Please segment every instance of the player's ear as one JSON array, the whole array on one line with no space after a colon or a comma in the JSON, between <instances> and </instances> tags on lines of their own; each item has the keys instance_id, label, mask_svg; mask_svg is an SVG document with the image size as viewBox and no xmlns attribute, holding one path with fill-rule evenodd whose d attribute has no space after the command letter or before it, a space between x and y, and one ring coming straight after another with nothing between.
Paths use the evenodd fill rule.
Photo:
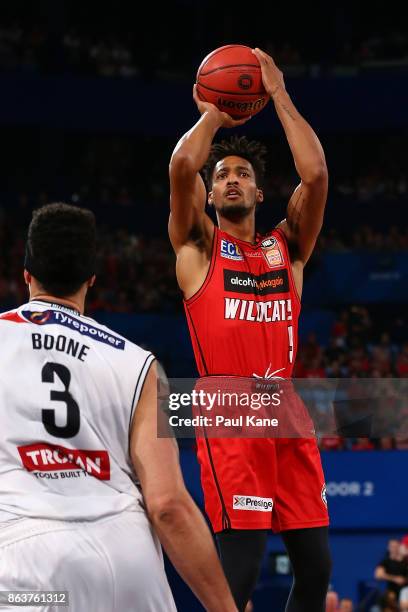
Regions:
<instances>
[{"instance_id":1,"label":"player's ear","mask_svg":"<svg viewBox=\"0 0 408 612\"><path fill-rule=\"evenodd\" d=\"M257 187L256 194L256 201L258 204L264 201L264 194L262 189L258 188Z\"/></svg>"},{"instance_id":2,"label":"player's ear","mask_svg":"<svg viewBox=\"0 0 408 612\"><path fill-rule=\"evenodd\" d=\"M32 278L30 273L25 269L24 270L24 280L26 285L29 286L31 284Z\"/></svg>"},{"instance_id":3,"label":"player's ear","mask_svg":"<svg viewBox=\"0 0 408 612\"><path fill-rule=\"evenodd\" d=\"M213 193L213 191L209 191L211 192L208 192L207 201L210 206L213 206L214 202Z\"/></svg>"}]
</instances>

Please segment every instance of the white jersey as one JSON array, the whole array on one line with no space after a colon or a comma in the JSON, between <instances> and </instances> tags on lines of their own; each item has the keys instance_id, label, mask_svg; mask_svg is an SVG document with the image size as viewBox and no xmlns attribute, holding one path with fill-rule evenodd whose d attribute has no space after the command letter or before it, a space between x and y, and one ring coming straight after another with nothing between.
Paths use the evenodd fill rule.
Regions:
<instances>
[{"instance_id":1,"label":"white jersey","mask_svg":"<svg viewBox=\"0 0 408 612\"><path fill-rule=\"evenodd\" d=\"M41 301L32 301L14 310L0 315L0 418L2 433L0 448L0 522L21 517L73 520L94 520L126 511L141 511L141 497L129 455L129 431L134 409L137 404L145 378L154 356L106 327L66 307Z\"/></svg>"}]
</instances>

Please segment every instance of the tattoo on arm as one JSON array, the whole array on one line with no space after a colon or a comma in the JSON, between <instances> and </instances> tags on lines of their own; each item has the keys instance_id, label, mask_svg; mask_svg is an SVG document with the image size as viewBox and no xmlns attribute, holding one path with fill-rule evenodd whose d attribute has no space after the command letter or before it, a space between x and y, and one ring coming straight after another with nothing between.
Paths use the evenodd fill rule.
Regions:
<instances>
[{"instance_id":1,"label":"tattoo on arm","mask_svg":"<svg viewBox=\"0 0 408 612\"><path fill-rule=\"evenodd\" d=\"M290 202L288 208L288 224L295 237L299 234L300 226L300 221L302 214L302 210L304 201L303 192L304 191L300 190L296 201Z\"/></svg>"},{"instance_id":2,"label":"tattoo on arm","mask_svg":"<svg viewBox=\"0 0 408 612\"><path fill-rule=\"evenodd\" d=\"M289 116L293 121L296 121L296 117L294 113L292 112L290 108L288 108L285 104L281 104L281 106L283 109Z\"/></svg>"}]
</instances>

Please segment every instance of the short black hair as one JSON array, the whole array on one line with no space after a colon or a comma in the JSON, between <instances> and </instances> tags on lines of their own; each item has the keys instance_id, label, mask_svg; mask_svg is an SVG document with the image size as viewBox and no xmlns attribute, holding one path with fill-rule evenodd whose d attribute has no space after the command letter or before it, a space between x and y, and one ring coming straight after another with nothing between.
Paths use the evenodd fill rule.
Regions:
<instances>
[{"instance_id":1,"label":"short black hair","mask_svg":"<svg viewBox=\"0 0 408 612\"><path fill-rule=\"evenodd\" d=\"M94 274L96 262L96 227L94 214L90 210L62 203L52 203L44 206L34 211L28 231L26 250L25 268L38 280L47 292L58 297L62 297L76 293L84 282Z\"/></svg>"},{"instance_id":2,"label":"short black hair","mask_svg":"<svg viewBox=\"0 0 408 612\"><path fill-rule=\"evenodd\" d=\"M250 162L254 170L257 185L260 185L265 171L265 164L264 157L267 151L266 147L258 141L250 141L244 136L239 137L235 135L228 140L224 140L218 143L212 145L208 159L203 169L203 171L207 186L210 190L212 183L212 177L215 166L220 160L228 156L238 156L243 158Z\"/></svg>"}]
</instances>

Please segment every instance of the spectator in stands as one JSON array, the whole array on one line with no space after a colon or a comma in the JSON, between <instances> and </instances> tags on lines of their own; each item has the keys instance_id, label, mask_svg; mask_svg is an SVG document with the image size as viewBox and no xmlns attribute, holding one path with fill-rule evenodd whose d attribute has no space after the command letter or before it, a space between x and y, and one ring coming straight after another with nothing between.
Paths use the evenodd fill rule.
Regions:
<instances>
[{"instance_id":1,"label":"spectator in stands","mask_svg":"<svg viewBox=\"0 0 408 612\"><path fill-rule=\"evenodd\" d=\"M357 451L365 451L370 450L368 451L374 450L375 447L373 443L369 438L365 437L360 437L355 440L352 444L352 450Z\"/></svg>"},{"instance_id":2,"label":"spectator in stands","mask_svg":"<svg viewBox=\"0 0 408 612\"><path fill-rule=\"evenodd\" d=\"M400 354L397 359L396 365L396 369L399 376L402 377L407 378L408 376L408 343L406 342L403 346Z\"/></svg>"},{"instance_id":3,"label":"spectator in stands","mask_svg":"<svg viewBox=\"0 0 408 612\"><path fill-rule=\"evenodd\" d=\"M359 305L352 305L349 312L348 330L348 334L352 339L357 341L355 346L358 347L363 343L365 344L370 338L372 324L370 316L366 307Z\"/></svg>"},{"instance_id":4,"label":"spectator in stands","mask_svg":"<svg viewBox=\"0 0 408 612\"><path fill-rule=\"evenodd\" d=\"M300 350L303 357L306 361L310 361L314 359L319 359L322 352L322 348L318 342L315 332L310 332L307 337L307 339L305 343L301 345Z\"/></svg>"},{"instance_id":5,"label":"spectator in stands","mask_svg":"<svg viewBox=\"0 0 408 612\"><path fill-rule=\"evenodd\" d=\"M338 612L339 608L339 599L338 595L335 591L331 590L329 590L326 596L326 612Z\"/></svg>"},{"instance_id":6,"label":"spectator in stands","mask_svg":"<svg viewBox=\"0 0 408 612\"><path fill-rule=\"evenodd\" d=\"M399 612L399 608L397 596L395 592L391 591L386 591L381 597L379 602L380 606L379 610L382 612ZM378 610L378 608L375 609Z\"/></svg>"},{"instance_id":7,"label":"spectator in stands","mask_svg":"<svg viewBox=\"0 0 408 612\"><path fill-rule=\"evenodd\" d=\"M348 598L342 598L340 602L339 608L339 612L353 612L354 608L352 600Z\"/></svg>"},{"instance_id":8,"label":"spectator in stands","mask_svg":"<svg viewBox=\"0 0 408 612\"><path fill-rule=\"evenodd\" d=\"M407 612L408 610L408 587L403 587L400 592L399 596L399 600L400 612Z\"/></svg>"},{"instance_id":9,"label":"spectator in stands","mask_svg":"<svg viewBox=\"0 0 408 612\"><path fill-rule=\"evenodd\" d=\"M321 358L317 357L307 361L304 370L304 378L326 378L326 373L324 369L321 364Z\"/></svg>"},{"instance_id":10,"label":"spectator in stands","mask_svg":"<svg viewBox=\"0 0 408 612\"><path fill-rule=\"evenodd\" d=\"M398 450L408 450L408 438L401 438L397 437L395 441L395 448Z\"/></svg>"},{"instance_id":11,"label":"spectator in stands","mask_svg":"<svg viewBox=\"0 0 408 612\"><path fill-rule=\"evenodd\" d=\"M408 560L408 534L407 534L403 536L401 540L401 551L405 558Z\"/></svg>"},{"instance_id":12,"label":"spectator in stands","mask_svg":"<svg viewBox=\"0 0 408 612\"><path fill-rule=\"evenodd\" d=\"M375 569L374 575L377 580L387 581L387 592L394 593L397 598L403 586L408 585L408 564L406 559L400 542L395 539L390 539L388 545L388 550L386 554Z\"/></svg>"},{"instance_id":13,"label":"spectator in stands","mask_svg":"<svg viewBox=\"0 0 408 612\"><path fill-rule=\"evenodd\" d=\"M388 437L384 437L379 440L379 448L382 450L393 450L396 448L395 439L389 436Z\"/></svg>"},{"instance_id":14,"label":"spectator in stands","mask_svg":"<svg viewBox=\"0 0 408 612\"><path fill-rule=\"evenodd\" d=\"M319 444L320 450L328 450L332 451L337 450L344 450L345 446L345 442L344 438L337 436L323 436Z\"/></svg>"}]
</instances>

